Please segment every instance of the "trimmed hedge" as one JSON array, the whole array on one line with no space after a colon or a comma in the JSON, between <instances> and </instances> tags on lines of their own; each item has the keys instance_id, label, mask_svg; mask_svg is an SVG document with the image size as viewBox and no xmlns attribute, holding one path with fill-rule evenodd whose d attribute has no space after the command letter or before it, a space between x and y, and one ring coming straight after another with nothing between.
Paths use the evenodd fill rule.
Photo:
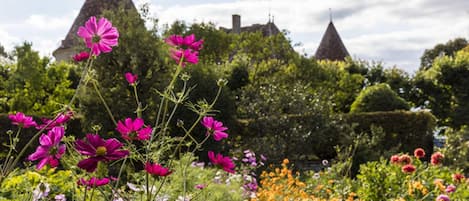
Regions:
<instances>
[{"instance_id":1,"label":"trimmed hedge","mask_svg":"<svg viewBox=\"0 0 469 201\"><path fill-rule=\"evenodd\" d=\"M386 150L398 147L400 152L408 152L409 154L413 154L414 149L420 147L425 150L427 160L433 151L433 132L436 126L436 118L429 112L391 111L386 112L351 113L345 116L345 119L348 123L356 125L355 132L371 133L371 126L374 125L382 128L385 133L385 139L381 149Z\"/></svg>"},{"instance_id":2,"label":"trimmed hedge","mask_svg":"<svg viewBox=\"0 0 469 201\"><path fill-rule=\"evenodd\" d=\"M389 85L382 83L380 84L374 85L367 88L363 89L352 104L351 107L350 112L354 113L359 112L369 112L382 111L405 110L409 110L410 107L407 101L402 98L395 92L391 89Z\"/></svg>"}]
</instances>

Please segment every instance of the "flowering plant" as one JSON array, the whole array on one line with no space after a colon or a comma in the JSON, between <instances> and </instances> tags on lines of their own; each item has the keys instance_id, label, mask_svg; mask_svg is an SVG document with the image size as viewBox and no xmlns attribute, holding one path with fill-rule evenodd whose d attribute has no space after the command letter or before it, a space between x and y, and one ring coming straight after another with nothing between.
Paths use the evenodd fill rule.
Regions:
<instances>
[{"instance_id":1,"label":"flowering plant","mask_svg":"<svg viewBox=\"0 0 469 201\"><path fill-rule=\"evenodd\" d=\"M198 64L198 52L203 48L203 40L196 40L195 35L184 36L172 35L165 40L170 47L170 55L176 62L176 69L167 87L162 91L157 92L160 96L160 103L155 116L154 123L150 124L142 113L145 109L138 96L138 76L130 72L126 72L124 76L134 93L136 103L135 116L116 121L115 117L101 94L96 81L92 81L93 61L102 54L112 52L112 48L118 45L119 32L108 19L92 17L83 26L79 27L78 36L82 38L89 52L82 52L72 57L76 62L84 62L83 71L75 94L54 119L44 119L43 124L38 125L33 118L20 112L10 115L11 123L18 126L17 138L22 129L29 129L36 128L38 131L16 157L11 157L15 149L16 143L12 142L10 151L0 173L0 184L12 175L19 160L25 153L27 148L39 137L40 146L28 158L30 162L40 161L37 165L38 171L53 170L63 162L63 166L73 169L72 176L75 180L75 187L73 199L90 200L96 199L115 200L132 200L136 193L143 200L157 200L168 195L164 186L170 184L172 174L186 175L188 166L197 158L189 157L190 160L177 160L184 157L184 153L192 154L201 149L203 144L209 140L219 141L228 138L227 128L220 121L215 120L213 107L227 81L219 80L217 94L212 101L201 101L196 104L187 102L190 90L187 84L188 76L183 75L183 71L190 64ZM98 129L86 134L85 138L76 140L67 137L66 124L76 114L72 108L77 96L79 89L89 83L93 86L115 127L116 132L119 136L107 138L100 134ZM235 172L235 166L230 157L209 151L208 155L213 165L218 166L227 174ZM187 127L179 120L177 125L173 125L176 111L183 106L187 106L197 114L197 118ZM57 195L57 199L71 199L68 195L61 194L51 195L51 185L47 183L40 183L38 189L32 196L37 200ZM178 126L183 132L181 136L175 137L172 128ZM205 127L207 131L201 134L193 132L196 127ZM176 81L184 83L181 91L175 91ZM178 192L185 198L190 190L184 188ZM139 186L140 191L127 191L127 186L133 186L135 190ZM187 177L182 177L182 185L187 185ZM175 199L180 196L171 195L170 199ZM197 135L204 136L199 141ZM126 186L125 181L131 184Z\"/></svg>"}]
</instances>

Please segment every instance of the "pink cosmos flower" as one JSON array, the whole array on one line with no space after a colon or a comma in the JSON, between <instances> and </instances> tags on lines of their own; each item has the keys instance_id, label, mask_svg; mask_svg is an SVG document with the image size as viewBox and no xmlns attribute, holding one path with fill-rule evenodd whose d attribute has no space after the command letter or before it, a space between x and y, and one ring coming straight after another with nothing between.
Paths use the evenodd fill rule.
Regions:
<instances>
[{"instance_id":1,"label":"pink cosmos flower","mask_svg":"<svg viewBox=\"0 0 469 201\"><path fill-rule=\"evenodd\" d=\"M225 157L221 154L219 154L219 153L215 155L213 151L209 151L208 154L208 156L210 160L214 165L218 165L219 166L225 171L229 173L235 173L234 169L235 167L234 163L233 162L229 157Z\"/></svg>"},{"instance_id":2,"label":"pink cosmos flower","mask_svg":"<svg viewBox=\"0 0 469 201\"><path fill-rule=\"evenodd\" d=\"M402 168L402 172L407 173L411 173L415 171L416 170L415 166L414 166L411 164L406 164L408 165L404 165Z\"/></svg>"},{"instance_id":3,"label":"pink cosmos flower","mask_svg":"<svg viewBox=\"0 0 469 201\"><path fill-rule=\"evenodd\" d=\"M442 194L443 195L439 195L436 199L436 201L450 201L450 200L449 196Z\"/></svg>"},{"instance_id":4,"label":"pink cosmos flower","mask_svg":"<svg viewBox=\"0 0 469 201\"><path fill-rule=\"evenodd\" d=\"M137 117L134 121L130 118L126 118L124 122L119 121L116 130L121 133L122 137L127 140L149 140L151 136L152 128L150 127L144 127L144 123L143 119Z\"/></svg>"},{"instance_id":5,"label":"pink cosmos flower","mask_svg":"<svg viewBox=\"0 0 469 201\"><path fill-rule=\"evenodd\" d=\"M35 152L28 156L28 160L32 161L41 160L37 165L37 170L41 169L44 165L48 164L52 167L57 167L59 163L58 159L65 153L66 148L65 144L60 144L61 140L64 135L64 127L55 127L48 131L48 135L42 134L39 139L40 146L37 147Z\"/></svg>"},{"instance_id":6,"label":"pink cosmos flower","mask_svg":"<svg viewBox=\"0 0 469 201\"><path fill-rule=\"evenodd\" d=\"M137 79L137 75L133 74L129 72L127 72L126 74L125 72L125 77L127 81L130 85L132 85L136 84Z\"/></svg>"},{"instance_id":7,"label":"pink cosmos flower","mask_svg":"<svg viewBox=\"0 0 469 201\"><path fill-rule=\"evenodd\" d=\"M224 131L228 129L225 127L223 127L223 123L215 120L214 118L208 116L203 118L201 124L207 128L207 135L212 135L214 139L214 140L219 141L223 139L228 137L228 134L225 132Z\"/></svg>"},{"instance_id":8,"label":"pink cosmos flower","mask_svg":"<svg viewBox=\"0 0 469 201\"><path fill-rule=\"evenodd\" d=\"M95 134L86 134L86 140L77 140L75 143L75 147L77 151L81 154L89 157L89 158L82 160L78 163L78 167L87 170L88 172L92 172L96 170L99 161L106 162L121 159L129 154L129 151L120 149L123 145L117 139L113 138L105 140L100 137L99 135Z\"/></svg>"},{"instance_id":9,"label":"pink cosmos flower","mask_svg":"<svg viewBox=\"0 0 469 201\"><path fill-rule=\"evenodd\" d=\"M76 62L84 61L85 60L89 58L90 56L88 52L84 51L82 52L81 52L73 56L73 60Z\"/></svg>"},{"instance_id":10,"label":"pink cosmos flower","mask_svg":"<svg viewBox=\"0 0 469 201\"><path fill-rule=\"evenodd\" d=\"M171 52L171 57L175 60L177 64L181 63L182 67L185 67L187 63L197 64L198 62L198 52L190 50L191 49L184 50L182 49L178 50L172 49ZM181 62L182 59L182 64Z\"/></svg>"},{"instance_id":11,"label":"pink cosmos flower","mask_svg":"<svg viewBox=\"0 0 469 201\"><path fill-rule=\"evenodd\" d=\"M420 148L418 148L414 150L414 156L417 158L423 158L425 156L425 152L424 149Z\"/></svg>"},{"instance_id":12,"label":"pink cosmos flower","mask_svg":"<svg viewBox=\"0 0 469 201\"><path fill-rule=\"evenodd\" d=\"M37 124L36 129L40 130L44 128L44 129L49 130L55 127L62 126L70 120L73 116L73 112L69 111L68 112L62 113L57 114L56 118L54 118L55 120L44 118L41 119L43 123L44 124L38 125Z\"/></svg>"},{"instance_id":13,"label":"pink cosmos flower","mask_svg":"<svg viewBox=\"0 0 469 201\"><path fill-rule=\"evenodd\" d=\"M431 164L434 165L438 165L443 161L441 160L445 157L444 156L443 154L439 152L436 152L432 154L431 159Z\"/></svg>"},{"instance_id":14,"label":"pink cosmos flower","mask_svg":"<svg viewBox=\"0 0 469 201\"><path fill-rule=\"evenodd\" d=\"M116 28L112 26L111 22L105 18L100 18L98 22L95 16L92 16L85 24L85 26L79 27L77 34L84 39L87 47L90 48L93 55L99 56L102 52L107 53L112 51L112 46L118 46L118 40L119 34Z\"/></svg>"},{"instance_id":15,"label":"pink cosmos flower","mask_svg":"<svg viewBox=\"0 0 469 201\"><path fill-rule=\"evenodd\" d=\"M194 188L199 189L200 189L200 190L205 188L207 186L204 184L196 184L194 187Z\"/></svg>"},{"instance_id":16,"label":"pink cosmos flower","mask_svg":"<svg viewBox=\"0 0 469 201\"><path fill-rule=\"evenodd\" d=\"M202 48L203 43L204 41L202 40L196 41L194 33L190 35L184 37L179 35L172 35L170 36L165 40L167 44L168 44L174 47L176 49L170 49L171 57L175 60L178 65L180 62L183 68L187 63L197 64L198 62L198 53Z\"/></svg>"},{"instance_id":17,"label":"pink cosmos flower","mask_svg":"<svg viewBox=\"0 0 469 201\"><path fill-rule=\"evenodd\" d=\"M147 162L145 165L145 170L150 174L156 176L167 176L171 174L172 172L173 171L169 171L169 169L162 166L156 163L154 164L149 163L151 162Z\"/></svg>"},{"instance_id":18,"label":"pink cosmos flower","mask_svg":"<svg viewBox=\"0 0 469 201\"><path fill-rule=\"evenodd\" d=\"M77 183L78 185L87 186L87 188L95 188L100 186L107 185L110 181L110 179L108 178L102 178L100 179L96 177L92 177L88 180L84 179L85 178L80 178Z\"/></svg>"},{"instance_id":19,"label":"pink cosmos flower","mask_svg":"<svg viewBox=\"0 0 469 201\"><path fill-rule=\"evenodd\" d=\"M27 116L23 114L25 113L19 112L15 113L17 114L12 114L8 115L9 118L12 122L12 124L17 125L24 128L28 128L32 126L36 126L37 124L33 119L31 116Z\"/></svg>"}]
</instances>

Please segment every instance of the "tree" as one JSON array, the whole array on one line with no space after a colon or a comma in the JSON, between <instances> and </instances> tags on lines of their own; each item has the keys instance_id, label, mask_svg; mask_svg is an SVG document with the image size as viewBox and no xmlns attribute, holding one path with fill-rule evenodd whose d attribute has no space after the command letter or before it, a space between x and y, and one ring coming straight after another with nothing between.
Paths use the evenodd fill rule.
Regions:
<instances>
[{"instance_id":1,"label":"tree","mask_svg":"<svg viewBox=\"0 0 469 201\"><path fill-rule=\"evenodd\" d=\"M425 70L431 67L435 58L446 55L447 56L452 56L458 51L462 49L468 45L468 43L466 39L462 38L457 38L447 42L444 44L438 44L431 49L426 49L423 54L421 58L421 64L420 68L421 70Z\"/></svg>"}]
</instances>

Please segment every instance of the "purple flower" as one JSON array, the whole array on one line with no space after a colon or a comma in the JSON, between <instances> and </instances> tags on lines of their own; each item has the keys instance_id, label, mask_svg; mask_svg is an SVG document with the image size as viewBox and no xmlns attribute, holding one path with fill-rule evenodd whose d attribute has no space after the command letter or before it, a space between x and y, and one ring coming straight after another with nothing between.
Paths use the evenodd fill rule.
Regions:
<instances>
[{"instance_id":1,"label":"purple flower","mask_svg":"<svg viewBox=\"0 0 469 201\"><path fill-rule=\"evenodd\" d=\"M75 144L76 150L81 154L89 157L89 158L82 160L78 163L78 167L87 170L88 172L92 172L96 170L99 161L106 162L120 159L128 155L130 151L119 149L124 145L114 138L103 140L99 135L95 134L86 134L86 140L77 140Z\"/></svg>"},{"instance_id":2,"label":"purple flower","mask_svg":"<svg viewBox=\"0 0 469 201\"><path fill-rule=\"evenodd\" d=\"M228 134L225 132L224 131L228 129L225 127L223 127L223 123L218 121L217 121L211 117L204 117L202 120L201 124L207 128L207 135L212 135L214 139L214 140L219 141L223 139L228 137Z\"/></svg>"},{"instance_id":3,"label":"purple flower","mask_svg":"<svg viewBox=\"0 0 469 201\"><path fill-rule=\"evenodd\" d=\"M44 124L38 125L37 124L36 129L40 130L44 128L44 129L49 130L55 127L62 126L70 120L73 116L73 112L69 111L70 112L63 113L59 113L55 119L55 120L44 118L41 119L43 123Z\"/></svg>"},{"instance_id":4,"label":"purple flower","mask_svg":"<svg viewBox=\"0 0 469 201\"><path fill-rule=\"evenodd\" d=\"M96 177L92 177L88 180L84 179L85 178L80 178L77 183L78 185L87 186L87 188L95 188L100 186L107 185L110 181L110 179L108 178L102 178L100 179Z\"/></svg>"},{"instance_id":5,"label":"purple flower","mask_svg":"<svg viewBox=\"0 0 469 201\"><path fill-rule=\"evenodd\" d=\"M443 194L439 195L436 199L436 201L450 201L450 200L449 196Z\"/></svg>"},{"instance_id":6,"label":"purple flower","mask_svg":"<svg viewBox=\"0 0 469 201\"><path fill-rule=\"evenodd\" d=\"M112 51L112 46L117 46L119 34L116 28L112 26L111 22L104 18L100 18L98 22L95 16L92 16L85 24L85 26L79 27L77 34L84 39L87 47L90 48L93 55L99 56L102 52L107 53Z\"/></svg>"},{"instance_id":7,"label":"purple flower","mask_svg":"<svg viewBox=\"0 0 469 201\"><path fill-rule=\"evenodd\" d=\"M448 185L445 190L446 193L451 193L456 191L456 186L452 185Z\"/></svg>"},{"instance_id":8,"label":"purple flower","mask_svg":"<svg viewBox=\"0 0 469 201\"><path fill-rule=\"evenodd\" d=\"M157 163L153 164L149 162L148 161L145 165L145 170L150 174L156 176L167 176L171 174L172 172L173 171L169 171L169 169L162 166L158 164Z\"/></svg>"},{"instance_id":9,"label":"purple flower","mask_svg":"<svg viewBox=\"0 0 469 201\"><path fill-rule=\"evenodd\" d=\"M200 190L205 188L207 186L204 184L196 184L194 187L194 188L199 189L200 189Z\"/></svg>"},{"instance_id":10,"label":"purple flower","mask_svg":"<svg viewBox=\"0 0 469 201\"><path fill-rule=\"evenodd\" d=\"M78 62L88 59L90 56L88 52L84 51L82 52L81 52L73 56L73 60L76 62Z\"/></svg>"},{"instance_id":11,"label":"purple flower","mask_svg":"<svg viewBox=\"0 0 469 201\"><path fill-rule=\"evenodd\" d=\"M58 159L65 153L66 147L64 144L60 144L61 140L64 135L64 127L55 127L48 131L48 135L42 134L39 139L40 146L38 146L36 150L33 154L29 155L28 160L32 161L41 160L37 165L37 170L41 169L44 165L48 164L52 167L57 167L59 163Z\"/></svg>"},{"instance_id":12,"label":"purple flower","mask_svg":"<svg viewBox=\"0 0 469 201\"><path fill-rule=\"evenodd\" d=\"M32 126L36 126L37 125L36 123L31 116L27 116L23 114L25 113L19 112L15 113L17 114L12 114L8 115L9 118L12 122L12 124L17 125L24 128L28 128Z\"/></svg>"},{"instance_id":13,"label":"purple flower","mask_svg":"<svg viewBox=\"0 0 469 201\"><path fill-rule=\"evenodd\" d=\"M219 166L225 171L229 173L235 173L234 169L235 167L235 166L232 160L228 157L226 157L219 153L215 155L213 151L209 151L208 154L208 156L210 160L214 165L218 165Z\"/></svg>"},{"instance_id":14,"label":"purple flower","mask_svg":"<svg viewBox=\"0 0 469 201\"><path fill-rule=\"evenodd\" d=\"M137 75L133 74L129 72L127 72L126 74L125 72L125 77L127 81L130 85L132 85L136 84L137 79Z\"/></svg>"},{"instance_id":15,"label":"purple flower","mask_svg":"<svg viewBox=\"0 0 469 201\"><path fill-rule=\"evenodd\" d=\"M169 52L171 53L171 58L176 61L177 64L181 63L181 67L185 67L187 63L197 64L198 62L198 52L190 50L190 49L185 50L181 49L175 50L177 49L173 49Z\"/></svg>"},{"instance_id":16,"label":"purple flower","mask_svg":"<svg viewBox=\"0 0 469 201\"><path fill-rule=\"evenodd\" d=\"M144 120L140 118L135 118L137 119L133 120L130 118L126 118L124 122L119 121L116 130L121 133L122 137L127 140L149 140L151 136L152 128L150 127L144 127Z\"/></svg>"},{"instance_id":17,"label":"purple flower","mask_svg":"<svg viewBox=\"0 0 469 201\"><path fill-rule=\"evenodd\" d=\"M183 66L184 68L187 63L197 64L198 62L198 53L202 48L203 43L204 41L202 40L196 41L195 36L196 35L192 34L191 35L183 37L184 36L176 35L172 35L165 39L165 42L170 45L174 47L175 48L170 50L171 56L176 62L177 64L181 64L182 68Z\"/></svg>"}]
</instances>

